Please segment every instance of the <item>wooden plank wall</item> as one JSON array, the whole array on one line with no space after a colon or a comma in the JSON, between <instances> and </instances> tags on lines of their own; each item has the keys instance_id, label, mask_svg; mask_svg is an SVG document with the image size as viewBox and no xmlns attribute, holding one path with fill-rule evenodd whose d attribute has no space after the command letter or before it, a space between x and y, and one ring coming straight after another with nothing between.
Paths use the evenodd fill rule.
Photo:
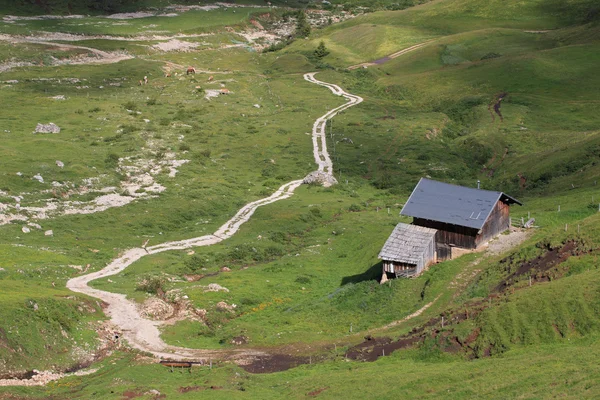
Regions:
<instances>
[{"instance_id":1,"label":"wooden plank wall","mask_svg":"<svg viewBox=\"0 0 600 400\"><path fill-rule=\"evenodd\" d=\"M482 228L480 233L476 239L476 247L488 241L497 235L510 228L510 206L502 201L498 201L495 206L486 222Z\"/></svg>"},{"instance_id":2,"label":"wooden plank wall","mask_svg":"<svg viewBox=\"0 0 600 400\"><path fill-rule=\"evenodd\" d=\"M414 218L413 224L432 228L438 230L436 234L436 242L464 248L472 249L476 248L476 238L478 230L476 229L465 227L419 218Z\"/></svg>"},{"instance_id":3,"label":"wooden plank wall","mask_svg":"<svg viewBox=\"0 0 600 400\"><path fill-rule=\"evenodd\" d=\"M387 260L383 260L383 272L386 273L387 272L392 273L392 266L394 274L399 271L406 270L415 269L415 275L418 275L424 271L428 267L433 264L437 261L436 242L433 236L422 253L418 255L419 257L417 264L409 264L395 261Z\"/></svg>"}]
</instances>

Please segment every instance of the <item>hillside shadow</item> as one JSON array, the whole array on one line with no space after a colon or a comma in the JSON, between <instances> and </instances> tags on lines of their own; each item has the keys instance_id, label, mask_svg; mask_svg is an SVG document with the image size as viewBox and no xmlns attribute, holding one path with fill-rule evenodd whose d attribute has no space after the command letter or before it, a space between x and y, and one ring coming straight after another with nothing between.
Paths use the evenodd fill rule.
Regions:
<instances>
[{"instance_id":1,"label":"hillside shadow","mask_svg":"<svg viewBox=\"0 0 600 400\"><path fill-rule=\"evenodd\" d=\"M360 274L349 276L343 277L341 281L341 286L351 283L357 283L370 280L377 280L381 277L382 267L382 260L372 266L364 272Z\"/></svg>"}]
</instances>

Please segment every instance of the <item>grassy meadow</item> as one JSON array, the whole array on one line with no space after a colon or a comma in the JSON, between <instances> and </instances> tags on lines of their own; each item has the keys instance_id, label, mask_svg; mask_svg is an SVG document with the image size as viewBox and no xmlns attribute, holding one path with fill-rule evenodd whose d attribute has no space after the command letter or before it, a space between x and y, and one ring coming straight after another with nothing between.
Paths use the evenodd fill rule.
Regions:
<instances>
[{"instance_id":1,"label":"grassy meadow","mask_svg":"<svg viewBox=\"0 0 600 400\"><path fill-rule=\"evenodd\" d=\"M318 30L279 51L262 54L244 47L226 48L241 38L222 26L242 26L257 9L192 11L177 17L150 17L119 24L101 17L0 23L0 33L31 34L40 31L95 35L145 35L149 30L210 35L186 40L203 42L196 51L163 53L149 46L157 41L97 38L71 43L106 51L125 51L135 58L107 65L54 65L47 61L83 52L31 44L0 44L0 59L34 63L0 73L0 141L0 203L25 207L92 201L100 194L83 187L112 188L103 193L126 194L121 185L131 180L120 165L150 162L160 166L153 179L167 189L159 194L139 189L136 201L93 214L58 215L33 221L42 226L23 232L24 222L0 225L0 376L12 371L72 367L81 349L91 349L98 342L93 326L103 318L99 302L67 291L64 283L84 270L99 270L125 249L211 234L247 202L268 196L285 182L300 179L315 168L310 133L314 120L343 101L328 90L303 80L302 73L319 70L318 79L338 85L366 100L327 123L328 145L339 184L328 189L306 184L289 199L260 208L235 236L215 246L145 256L120 274L91 283L96 288L123 294L140 303L156 294L140 290L143 279L159 279L162 290L184 294L194 307L206 310L205 322L181 321L162 330L168 344L195 348L230 349L234 337L245 336L243 346L322 360L274 374L251 374L227 362L174 374L139 353L121 350L93 365L100 369L88 377L69 377L40 388L0 388L0 398L117 398L131 396L152 398L152 388L171 398L279 398L284 397L365 398L364 387L368 382L369 398L539 398L544 397L591 398L598 397L598 264L600 201L598 76L600 24L592 1L440 0L402 10L371 13ZM421 176L472 186L480 179L483 188L504 191L525 203L510 210L515 225L534 216L536 227L524 243L502 254L476 253L436 265L418 278L378 284L381 266L376 256L396 223L411 221L398 213ZM344 353L367 336L398 338L436 318L465 310L478 310L470 320L426 327L427 340L417 348L397 351L372 363L347 360ZM518 278L510 290L495 299L495 288L523 264L573 241L575 251L551 268L546 280L527 285L531 272ZM479 332L471 350L447 352L448 345L430 335L466 337ZM372 61L426 40L425 46L376 66L347 71L349 65ZM32 134L37 123L53 122L62 128L59 134ZM163 161L188 159L171 178ZM313 51L322 39L330 53L319 59ZM419 317L385 328L431 303ZM232 93L207 99L205 94L223 87ZM208 284L218 284L230 291L206 292ZM502 92L501 117L491 108ZM237 306L229 312L216 305L223 301ZM188 64L199 69L196 75L184 75ZM137 84L144 75L150 80L146 86Z\"/></svg>"}]
</instances>

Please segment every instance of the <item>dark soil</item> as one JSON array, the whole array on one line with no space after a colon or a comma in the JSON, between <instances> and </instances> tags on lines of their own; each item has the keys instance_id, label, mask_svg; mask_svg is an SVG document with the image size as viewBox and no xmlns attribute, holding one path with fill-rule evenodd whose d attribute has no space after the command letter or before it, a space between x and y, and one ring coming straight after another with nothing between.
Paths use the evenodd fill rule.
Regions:
<instances>
[{"instance_id":1,"label":"dark soil","mask_svg":"<svg viewBox=\"0 0 600 400\"><path fill-rule=\"evenodd\" d=\"M381 58L374 61L373 60L373 64L379 65L391 60L392 59L388 56Z\"/></svg>"},{"instance_id":2,"label":"dark soil","mask_svg":"<svg viewBox=\"0 0 600 400\"><path fill-rule=\"evenodd\" d=\"M31 370L29 371L14 372L0 375L0 379L19 379L23 380L26 379L30 379L34 376L38 374Z\"/></svg>"},{"instance_id":3,"label":"dark soil","mask_svg":"<svg viewBox=\"0 0 600 400\"><path fill-rule=\"evenodd\" d=\"M184 387L181 387L177 390L181 393L186 393L194 391L201 391L206 390L206 388L199 386L188 386Z\"/></svg>"},{"instance_id":4,"label":"dark soil","mask_svg":"<svg viewBox=\"0 0 600 400\"><path fill-rule=\"evenodd\" d=\"M527 276L531 276L532 284L536 282L544 282L550 280L549 270L563 262L573 255L581 255L582 251L578 251L576 242L571 241L559 248L549 249L544 255L540 256L533 260L521 264L518 269L498 284L492 291L494 293L501 293L518 282L520 277ZM508 258L501 261L501 263L510 263L511 259Z\"/></svg>"},{"instance_id":5,"label":"dark soil","mask_svg":"<svg viewBox=\"0 0 600 400\"><path fill-rule=\"evenodd\" d=\"M284 371L303 364L307 364L312 361L310 357L301 357L284 354L272 354L274 355L269 355L257 357L249 364L240 366L246 371L252 373L270 373Z\"/></svg>"},{"instance_id":6,"label":"dark soil","mask_svg":"<svg viewBox=\"0 0 600 400\"><path fill-rule=\"evenodd\" d=\"M315 397L317 396L324 391L328 389L328 387L324 387L324 388L317 389L308 393L307 392L307 396L311 397Z\"/></svg>"},{"instance_id":7,"label":"dark soil","mask_svg":"<svg viewBox=\"0 0 600 400\"><path fill-rule=\"evenodd\" d=\"M576 242L571 241L558 248L550 249L543 255L533 260L521 263L518 268L493 289L491 294L485 299L469 303L466 307L459 310L449 310L436 317L431 319L421 326L395 340L388 337L375 338L368 335L363 342L349 349L346 357L353 360L374 361L380 357L389 355L396 350L414 347L422 343L428 338L434 339L438 348L442 351L450 353L463 353L469 358L475 358L475 344L480 333L480 328L477 328L463 340L454 334L452 326L473 318L502 298L510 293L506 290L513 287L524 277L532 277L532 284L551 280L549 273L555 267L573 255L579 255L583 253ZM490 356L493 348L489 347L482 351L484 357ZM510 264L511 258L500 261Z\"/></svg>"},{"instance_id":8,"label":"dark soil","mask_svg":"<svg viewBox=\"0 0 600 400\"><path fill-rule=\"evenodd\" d=\"M136 398L141 397L144 395L142 392L137 392L129 390L130 391L124 391L122 395L124 400L128 400Z\"/></svg>"},{"instance_id":9,"label":"dark soil","mask_svg":"<svg viewBox=\"0 0 600 400\"><path fill-rule=\"evenodd\" d=\"M417 335L411 336L410 334L402 337L395 341L387 337L379 338L374 338L370 336L365 337L365 341L349 349L346 355L346 357L353 360L374 361L378 359L379 357L389 355L396 350L409 348L421 342L425 339L425 334L422 333Z\"/></svg>"},{"instance_id":10,"label":"dark soil","mask_svg":"<svg viewBox=\"0 0 600 400\"><path fill-rule=\"evenodd\" d=\"M501 122L503 122L503 117L500 109L502 100L509 94L505 92L500 92L502 93L497 94L489 105L488 109L490 112L492 118L492 122L496 121L495 120L495 114L491 112L492 107L494 111L500 118Z\"/></svg>"}]
</instances>

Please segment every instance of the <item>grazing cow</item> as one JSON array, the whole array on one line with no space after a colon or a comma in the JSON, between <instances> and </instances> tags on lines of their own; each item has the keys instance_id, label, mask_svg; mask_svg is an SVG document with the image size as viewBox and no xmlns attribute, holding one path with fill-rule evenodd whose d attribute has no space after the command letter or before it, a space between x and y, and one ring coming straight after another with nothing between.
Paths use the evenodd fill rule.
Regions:
<instances>
[{"instance_id":1,"label":"grazing cow","mask_svg":"<svg viewBox=\"0 0 600 400\"><path fill-rule=\"evenodd\" d=\"M165 73L165 77L171 77L171 73L170 72L166 72L168 73Z\"/></svg>"},{"instance_id":2,"label":"grazing cow","mask_svg":"<svg viewBox=\"0 0 600 400\"><path fill-rule=\"evenodd\" d=\"M230 93L231 92L227 89L225 88L221 88L223 89L220 89L220 94L222 95L226 95Z\"/></svg>"},{"instance_id":3,"label":"grazing cow","mask_svg":"<svg viewBox=\"0 0 600 400\"><path fill-rule=\"evenodd\" d=\"M139 80L139 84L141 87L144 83L143 82L143 80Z\"/></svg>"},{"instance_id":4,"label":"grazing cow","mask_svg":"<svg viewBox=\"0 0 600 400\"><path fill-rule=\"evenodd\" d=\"M189 66L186 72L187 75L192 74L196 74L196 72L195 68L190 66L190 68Z\"/></svg>"},{"instance_id":5,"label":"grazing cow","mask_svg":"<svg viewBox=\"0 0 600 400\"><path fill-rule=\"evenodd\" d=\"M143 80L145 85L148 83L148 79L147 76L144 76Z\"/></svg>"},{"instance_id":6,"label":"grazing cow","mask_svg":"<svg viewBox=\"0 0 600 400\"><path fill-rule=\"evenodd\" d=\"M214 77L212 75L211 76L210 75L208 79L209 83L211 81L213 81Z\"/></svg>"}]
</instances>

